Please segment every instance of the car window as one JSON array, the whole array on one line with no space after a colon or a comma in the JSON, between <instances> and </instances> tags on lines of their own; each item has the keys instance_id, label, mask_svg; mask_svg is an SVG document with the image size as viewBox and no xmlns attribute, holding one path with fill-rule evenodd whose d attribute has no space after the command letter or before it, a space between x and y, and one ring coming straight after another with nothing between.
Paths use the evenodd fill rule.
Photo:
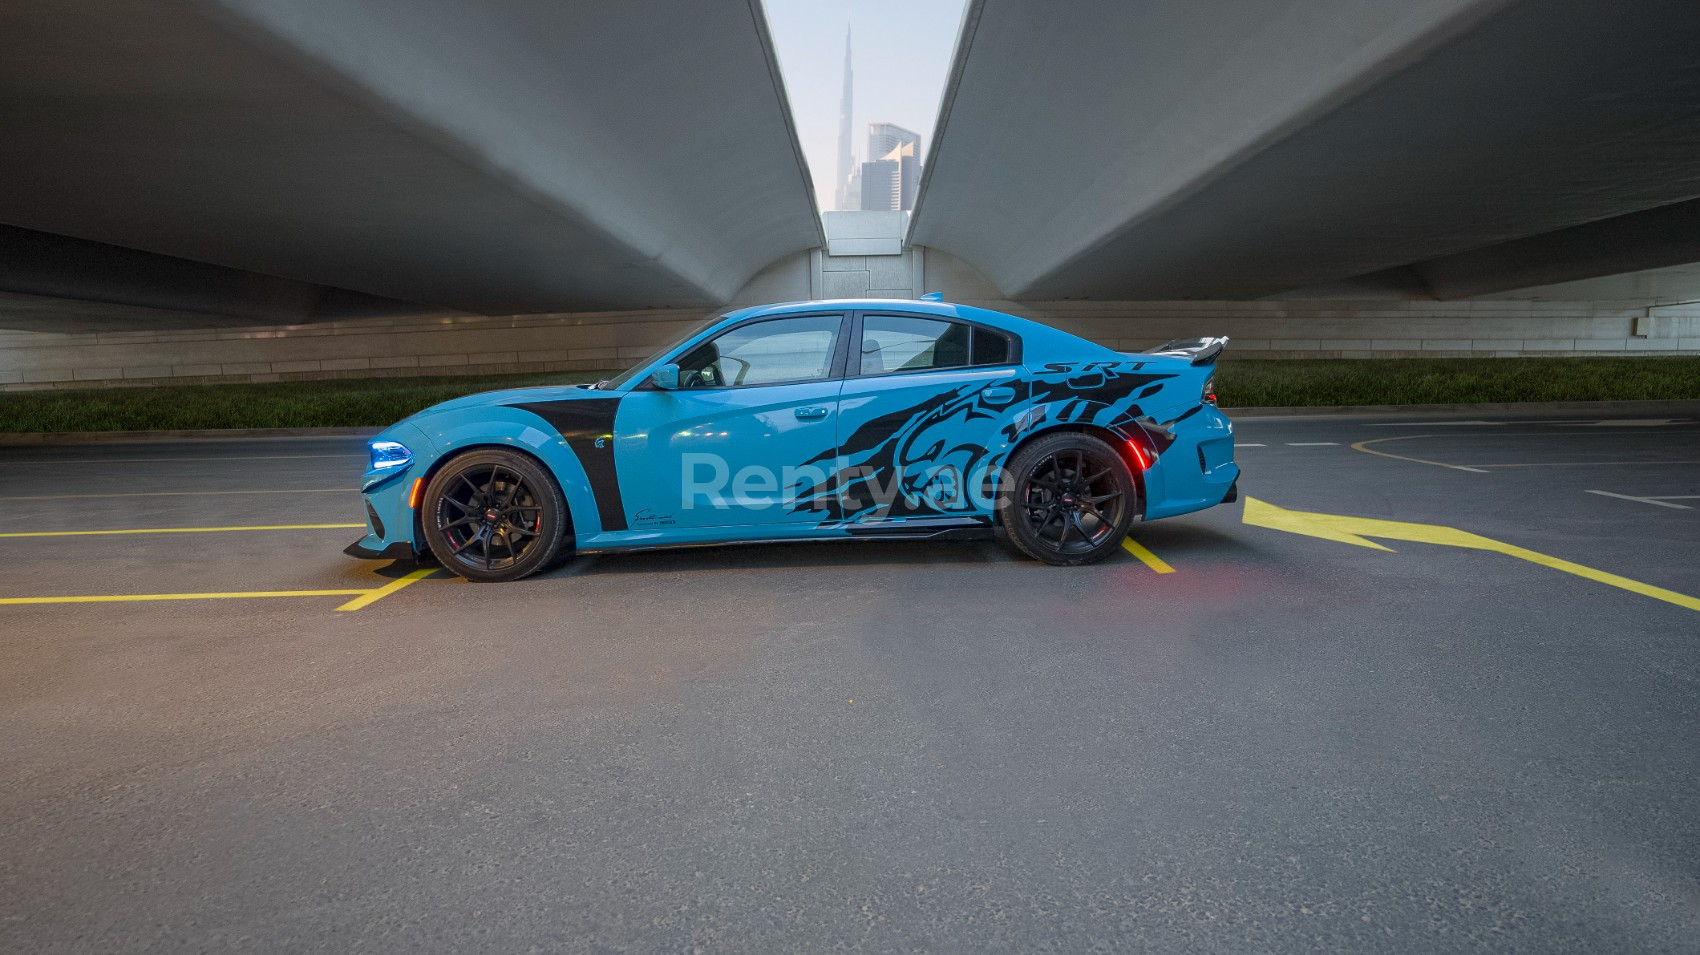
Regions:
<instances>
[{"instance_id":1,"label":"car window","mask_svg":"<svg viewBox=\"0 0 1700 955\"><path fill-rule=\"evenodd\" d=\"M696 348L679 361L681 388L745 386L823 379L828 376L841 326L841 316L828 315L775 319L735 327Z\"/></svg>"},{"instance_id":2,"label":"car window","mask_svg":"<svg viewBox=\"0 0 1700 955\"><path fill-rule=\"evenodd\" d=\"M703 331L707 327L725 318L724 314L711 316L695 324L683 334L677 337L645 359L629 367L611 379L600 382L595 386L600 390L617 390L636 377L642 371L649 369L652 364L687 341Z\"/></svg>"},{"instance_id":3,"label":"car window","mask_svg":"<svg viewBox=\"0 0 1700 955\"><path fill-rule=\"evenodd\" d=\"M970 327L962 323L906 316L887 316L871 315L864 318L860 354L859 374L874 375L911 370L961 367L969 364Z\"/></svg>"},{"instance_id":4,"label":"car window","mask_svg":"<svg viewBox=\"0 0 1700 955\"><path fill-rule=\"evenodd\" d=\"M976 366L1005 364L1010 361L1011 344L1008 336L985 327L974 327L972 342L972 364Z\"/></svg>"}]
</instances>

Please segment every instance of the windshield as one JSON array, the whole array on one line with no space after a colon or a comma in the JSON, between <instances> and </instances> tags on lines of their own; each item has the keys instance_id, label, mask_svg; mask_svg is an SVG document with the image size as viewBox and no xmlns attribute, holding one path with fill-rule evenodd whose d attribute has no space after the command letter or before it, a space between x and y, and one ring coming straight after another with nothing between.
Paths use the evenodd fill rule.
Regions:
<instances>
[{"instance_id":1,"label":"windshield","mask_svg":"<svg viewBox=\"0 0 1700 955\"><path fill-rule=\"evenodd\" d=\"M724 313L708 317L642 360L634 364L613 378L599 382L595 387L600 390L614 390L631 381L640 371L698 334L711 325L725 317Z\"/></svg>"}]
</instances>

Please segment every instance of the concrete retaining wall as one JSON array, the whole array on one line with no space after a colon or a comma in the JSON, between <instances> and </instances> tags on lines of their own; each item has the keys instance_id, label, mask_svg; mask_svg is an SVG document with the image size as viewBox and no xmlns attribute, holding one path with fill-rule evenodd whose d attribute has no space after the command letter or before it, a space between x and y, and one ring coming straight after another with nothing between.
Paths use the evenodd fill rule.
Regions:
<instances>
[{"instance_id":1,"label":"concrete retaining wall","mask_svg":"<svg viewBox=\"0 0 1700 955\"><path fill-rule=\"evenodd\" d=\"M301 326L64 334L0 331L0 391L152 384L270 381L349 377L515 373L623 368L711 313L699 311L654 310L570 315L366 319ZM1044 321L1120 349L1135 350L1175 337L1226 334L1233 338L1229 356L1253 358L1677 354L1700 354L1700 306L1637 307L1629 304L1486 301L1451 302L1082 302L1018 303L985 299L977 302ZM852 269L833 273L837 281L870 273Z\"/></svg>"},{"instance_id":2,"label":"concrete retaining wall","mask_svg":"<svg viewBox=\"0 0 1700 955\"><path fill-rule=\"evenodd\" d=\"M1457 302L1374 302L1304 301L1103 303L1099 302L985 303L1052 324L1120 349L1135 350L1173 338L1226 334L1231 337L1230 356L1263 358L1359 358L1685 354L1700 355L1700 304L1651 309L1626 303L1525 302L1476 300Z\"/></svg>"},{"instance_id":3,"label":"concrete retaining wall","mask_svg":"<svg viewBox=\"0 0 1700 955\"><path fill-rule=\"evenodd\" d=\"M68 334L0 331L0 391L179 383L222 383L389 376L494 374L622 368L646 356L658 345L688 329L709 314L703 311L658 310L568 315L367 319L298 326Z\"/></svg>"}]
</instances>

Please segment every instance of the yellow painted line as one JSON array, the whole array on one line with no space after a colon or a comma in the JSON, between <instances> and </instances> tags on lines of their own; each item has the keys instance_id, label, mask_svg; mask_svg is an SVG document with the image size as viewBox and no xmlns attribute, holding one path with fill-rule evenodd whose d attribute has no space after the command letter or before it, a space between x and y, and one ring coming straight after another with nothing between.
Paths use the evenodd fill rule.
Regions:
<instances>
[{"instance_id":1,"label":"yellow painted line","mask_svg":"<svg viewBox=\"0 0 1700 955\"><path fill-rule=\"evenodd\" d=\"M1415 435L1411 436L1398 436L1360 441L1352 444L1351 449L1365 453L1391 459L1475 473L1489 473L1476 468L1408 456L1399 455L1384 451L1372 450L1369 445L1389 441L1406 440L1429 437L1451 437L1451 435Z\"/></svg>"},{"instance_id":2,"label":"yellow painted line","mask_svg":"<svg viewBox=\"0 0 1700 955\"><path fill-rule=\"evenodd\" d=\"M1615 460L1609 461L1559 462L1525 463L1497 464L1477 464L1476 468L1518 468L1541 467L1586 467L1609 466L1638 466L1643 467L1689 465L1700 464L1700 461L1684 460L1632 461Z\"/></svg>"},{"instance_id":3,"label":"yellow painted line","mask_svg":"<svg viewBox=\"0 0 1700 955\"><path fill-rule=\"evenodd\" d=\"M270 525L215 527L191 527L62 531L15 532L0 533L0 538L25 538L117 535L193 533L246 532L322 529L349 529L364 528L366 524L354 523Z\"/></svg>"},{"instance_id":4,"label":"yellow painted line","mask_svg":"<svg viewBox=\"0 0 1700 955\"><path fill-rule=\"evenodd\" d=\"M1392 550L1367 538L1373 537L1496 552L1700 612L1700 599L1448 526L1402 522L1288 510L1248 496L1243 515L1243 523L1384 551Z\"/></svg>"},{"instance_id":5,"label":"yellow painted line","mask_svg":"<svg viewBox=\"0 0 1700 955\"><path fill-rule=\"evenodd\" d=\"M164 463L223 461L287 460L300 459L358 459L366 456L357 452L345 452L334 454L281 455L257 456L195 456L156 458L129 458L121 457L74 459L39 459L27 460L15 458L8 463L16 465L57 465Z\"/></svg>"},{"instance_id":6,"label":"yellow painted line","mask_svg":"<svg viewBox=\"0 0 1700 955\"><path fill-rule=\"evenodd\" d=\"M1138 559L1153 571L1160 574L1175 573L1174 568L1165 562L1148 549L1134 540L1130 537L1124 537L1122 544L1124 549Z\"/></svg>"},{"instance_id":7,"label":"yellow painted line","mask_svg":"<svg viewBox=\"0 0 1700 955\"><path fill-rule=\"evenodd\" d=\"M368 595L375 591L356 589L330 589L322 590L228 592L153 594L99 595L0 598L0 605L99 603L256 598Z\"/></svg>"},{"instance_id":8,"label":"yellow painted line","mask_svg":"<svg viewBox=\"0 0 1700 955\"><path fill-rule=\"evenodd\" d=\"M335 609L339 611L353 611L361 609L435 573L436 568L422 568L412 572L377 589L362 592L360 596Z\"/></svg>"},{"instance_id":9,"label":"yellow painted line","mask_svg":"<svg viewBox=\"0 0 1700 955\"><path fill-rule=\"evenodd\" d=\"M1678 461L1634 462L1619 461L1605 462L1570 462L1551 464L1492 464L1462 465L1403 455L1373 449L1368 446L1388 442L1439 438L1458 439L1481 438L1500 441L1512 438L1529 437L1541 438L1564 435L1598 435L1604 433L1628 433L1623 432L1578 431L1539 431L1535 432L1501 432L1462 434L1458 433L1440 434L1399 435L1356 442L1351 445L1352 450L1386 458L1475 473L1492 473L1483 469L1494 468L1554 466L1558 467L1591 466L1602 464L1624 464L1640 466L1673 464L1682 465L1697 463ZM1661 437L1672 432L1659 432Z\"/></svg>"},{"instance_id":10,"label":"yellow painted line","mask_svg":"<svg viewBox=\"0 0 1700 955\"><path fill-rule=\"evenodd\" d=\"M422 568L377 588L268 591L104 595L84 595L0 598L0 605L23 605L139 602L259 598L343 596L356 598L336 608L340 611L351 611L363 608L433 574L436 568Z\"/></svg>"},{"instance_id":11,"label":"yellow painted line","mask_svg":"<svg viewBox=\"0 0 1700 955\"><path fill-rule=\"evenodd\" d=\"M0 605L27 605L136 602L340 596L355 598L336 608L339 612L359 610L433 574L436 568L421 568L377 588L219 592L103 595L79 595L0 598Z\"/></svg>"},{"instance_id":12,"label":"yellow painted line","mask_svg":"<svg viewBox=\"0 0 1700 955\"><path fill-rule=\"evenodd\" d=\"M1579 576L1693 610L1700 611L1700 599L1592 568L1511 545L1501 544L1496 551L1557 570Z\"/></svg>"},{"instance_id":13,"label":"yellow painted line","mask_svg":"<svg viewBox=\"0 0 1700 955\"><path fill-rule=\"evenodd\" d=\"M103 493L87 493L52 495L8 496L0 497L0 501L41 501L50 500L123 498L142 497L184 496L265 495L319 493L349 493L358 492L360 488L320 488L314 489L231 490Z\"/></svg>"}]
</instances>

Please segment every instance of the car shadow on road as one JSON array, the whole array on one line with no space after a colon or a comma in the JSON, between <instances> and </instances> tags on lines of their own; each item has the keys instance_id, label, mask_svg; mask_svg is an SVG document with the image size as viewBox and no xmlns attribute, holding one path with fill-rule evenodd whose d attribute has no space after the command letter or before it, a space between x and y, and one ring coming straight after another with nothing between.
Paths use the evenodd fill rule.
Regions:
<instances>
[{"instance_id":1,"label":"car shadow on road","mask_svg":"<svg viewBox=\"0 0 1700 955\"><path fill-rule=\"evenodd\" d=\"M604 574L649 573L894 565L909 566L967 566L1027 562L998 542L873 541L849 540L829 542L793 542L734 545L582 555L541 577L595 576Z\"/></svg>"},{"instance_id":2,"label":"car shadow on road","mask_svg":"<svg viewBox=\"0 0 1700 955\"><path fill-rule=\"evenodd\" d=\"M677 573L702 571L803 569L854 566L959 567L1016 564L1049 571L1046 565L1016 553L1002 541L886 541L848 540L742 544L584 555L576 557L562 567L541 576L546 578L637 573ZM1135 539L1166 561L1193 561L1231 554L1247 555L1246 542L1239 537L1205 525L1163 523L1136 528ZM1108 564L1139 561L1130 554L1119 550L1104 560Z\"/></svg>"},{"instance_id":3,"label":"car shadow on road","mask_svg":"<svg viewBox=\"0 0 1700 955\"><path fill-rule=\"evenodd\" d=\"M1248 543L1242 534L1229 533L1201 523L1166 522L1136 525L1130 537L1166 561L1198 559L1248 551Z\"/></svg>"}]
</instances>

